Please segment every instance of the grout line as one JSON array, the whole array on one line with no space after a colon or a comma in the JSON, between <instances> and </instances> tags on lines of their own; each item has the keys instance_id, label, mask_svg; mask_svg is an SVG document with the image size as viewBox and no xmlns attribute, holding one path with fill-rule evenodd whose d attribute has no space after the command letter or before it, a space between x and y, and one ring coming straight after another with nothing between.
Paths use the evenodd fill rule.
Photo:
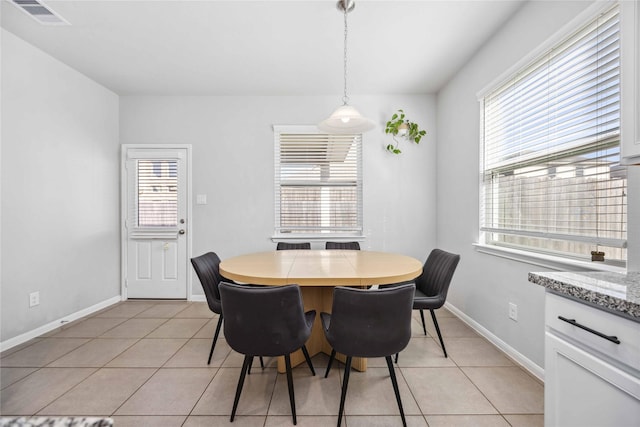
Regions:
<instances>
[{"instance_id":1,"label":"grout line","mask_svg":"<svg viewBox=\"0 0 640 427\"><path fill-rule=\"evenodd\" d=\"M217 367L215 372L212 376L210 380L204 388L202 392L198 398L195 401L193 405L182 424L183 425L185 424L190 416L192 416L193 411L200 401L204 396L206 392L220 371L222 367Z\"/></svg>"},{"instance_id":2,"label":"grout line","mask_svg":"<svg viewBox=\"0 0 640 427\"><path fill-rule=\"evenodd\" d=\"M267 405L265 416L265 424L272 404L274 395L275 395L275 391L278 380L278 376L277 367L276 368L276 373L275 378L273 382L273 386L269 400L269 401ZM295 395L295 383L294 385L294 397ZM291 374L293 379L293 367L292 369L292 373ZM296 413L297 411L297 402L296 404Z\"/></svg>"},{"instance_id":3,"label":"grout line","mask_svg":"<svg viewBox=\"0 0 640 427\"><path fill-rule=\"evenodd\" d=\"M496 413L502 416L502 414L500 411L489 398L479 387L467 374L461 367L457 367L460 371L468 380L479 392L489 403L496 411Z\"/></svg>"},{"instance_id":4,"label":"grout line","mask_svg":"<svg viewBox=\"0 0 640 427\"><path fill-rule=\"evenodd\" d=\"M124 405L145 385L159 372L161 368L155 368L155 371L137 388L125 399L124 399L122 403L116 407L110 415L110 417L113 417L118 410ZM154 369L152 368L144 368L147 369ZM139 368L133 368L136 369L141 369Z\"/></svg>"},{"instance_id":5,"label":"grout line","mask_svg":"<svg viewBox=\"0 0 640 427\"><path fill-rule=\"evenodd\" d=\"M48 406L65 395L94 374L98 371L98 369L92 368L85 368L88 369L94 369L93 371L84 378L64 392L59 396L54 398L46 403L32 414L30 415L33 416L37 416L38 413L43 410ZM52 369L74 369L72 368L49 368Z\"/></svg>"},{"instance_id":6,"label":"grout line","mask_svg":"<svg viewBox=\"0 0 640 427\"><path fill-rule=\"evenodd\" d=\"M398 368L397 369L405 383L409 392L413 399L422 417L427 425L428 427L428 423L426 420L426 416L423 412L421 407L418 401L405 376L402 368L397 364L395 364L394 369ZM405 406L403 401L403 408ZM405 413L405 417L407 416ZM393 362L393 357L392 360Z\"/></svg>"}]
</instances>

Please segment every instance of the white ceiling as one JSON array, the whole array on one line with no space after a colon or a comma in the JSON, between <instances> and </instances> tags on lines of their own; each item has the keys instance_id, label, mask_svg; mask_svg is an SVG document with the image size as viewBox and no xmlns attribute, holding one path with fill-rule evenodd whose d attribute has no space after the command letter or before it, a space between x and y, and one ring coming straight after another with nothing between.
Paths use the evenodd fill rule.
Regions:
<instances>
[{"instance_id":1,"label":"white ceiling","mask_svg":"<svg viewBox=\"0 0 640 427\"><path fill-rule=\"evenodd\" d=\"M6 0L2 0L1 19L2 27L119 94L180 95L330 95L343 94L343 15L335 8L336 0L247 1L191 0L148 1L132 0L91 1L87 0L41 0L69 22L71 26L46 26L40 24ZM355 10L348 15L349 35L348 94L435 93L521 5L522 1L357 0Z\"/></svg>"}]
</instances>

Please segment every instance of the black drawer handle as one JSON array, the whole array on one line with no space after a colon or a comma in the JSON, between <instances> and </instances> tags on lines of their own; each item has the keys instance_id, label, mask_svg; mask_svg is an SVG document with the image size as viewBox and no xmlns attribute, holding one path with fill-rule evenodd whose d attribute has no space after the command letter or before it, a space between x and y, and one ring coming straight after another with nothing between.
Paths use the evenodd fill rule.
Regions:
<instances>
[{"instance_id":1,"label":"black drawer handle","mask_svg":"<svg viewBox=\"0 0 640 427\"><path fill-rule=\"evenodd\" d=\"M562 316L558 316L558 319L589 332L616 344L620 344L622 342L615 336L606 335L602 333L580 324L574 319L568 319Z\"/></svg>"}]
</instances>

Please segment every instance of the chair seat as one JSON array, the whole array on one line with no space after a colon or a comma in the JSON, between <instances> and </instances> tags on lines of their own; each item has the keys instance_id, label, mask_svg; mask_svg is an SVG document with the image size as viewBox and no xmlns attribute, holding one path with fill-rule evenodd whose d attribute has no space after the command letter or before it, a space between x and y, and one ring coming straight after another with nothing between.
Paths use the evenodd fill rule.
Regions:
<instances>
[{"instance_id":1,"label":"chair seat","mask_svg":"<svg viewBox=\"0 0 640 427\"><path fill-rule=\"evenodd\" d=\"M328 330L330 326L331 320L331 314L323 312L320 313L320 314L322 325L324 330Z\"/></svg>"},{"instance_id":2,"label":"chair seat","mask_svg":"<svg viewBox=\"0 0 640 427\"><path fill-rule=\"evenodd\" d=\"M210 309L213 312L217 314L221 314L222 312L222 308L220 300L209 300L211 301L207 301Z\"/></svg>"},{"instance_id":3,"label":"chair seat","mask_svg":"<svg viewBox=\"0 0 640 427\"><path fill-rule=\"evenodd\" d=\"M415 293L413 305L413 309L438 309L444 305L445 299L442 295L428 296L420 290L416 288Z\"/></svg>"},{"instance_id":4,"label":"chair seat","mask_svg":"<svg viewBox=\"0 0 640 427\"><path fill-rule=\"evenodd\" d=\"M312 328L314 322L316 317L316 312L315 310L311 310L304 313L306 323L309 328Z\"/></svg>"}]
</instances>

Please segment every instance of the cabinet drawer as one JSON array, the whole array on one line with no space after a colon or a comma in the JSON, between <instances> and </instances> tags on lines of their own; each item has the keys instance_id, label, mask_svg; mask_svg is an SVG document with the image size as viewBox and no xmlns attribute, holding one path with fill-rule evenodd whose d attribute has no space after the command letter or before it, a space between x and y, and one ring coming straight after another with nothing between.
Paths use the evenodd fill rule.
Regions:
<instances>
[{"instance_id":1,"label":"cabinet drawer","mask_svg":"<svg viewBox=\"0 0 640 427\"><path fill-rule=\"evenodd\" d=\"M558 337L547 331L545 345L545 427L584 427L588 426L637 427L640 419L640 380Z\"/></svg>"},{"instance_id":2,"label":"cabinet drawer","mask_svg":"<svg viewBox=\"0 0 640 427\"><path fill-rule=\"evenodd\" d=\"M576 301L553 294L547 292L545 314L547 332L561 336L579 346L594 352L611 363L633 373L636 377L640 376L640 323L632 321ZM596 334L618 338L618 344ZM568 322L575 321L577 325ZM580 326L593 330L589 331Z\"/></svg>"}]
</instances>

